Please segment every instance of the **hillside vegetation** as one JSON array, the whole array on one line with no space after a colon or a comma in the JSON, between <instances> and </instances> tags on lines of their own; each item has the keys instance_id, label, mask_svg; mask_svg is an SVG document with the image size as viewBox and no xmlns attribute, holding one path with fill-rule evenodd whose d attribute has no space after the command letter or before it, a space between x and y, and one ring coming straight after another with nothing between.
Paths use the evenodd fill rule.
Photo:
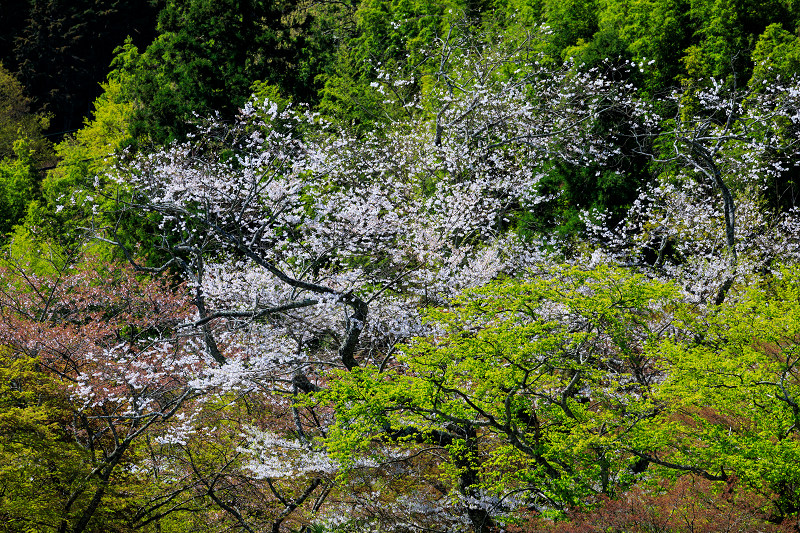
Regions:
<instances>
[{"instance_id":1,"label":"hillside vegetation","mask_svg":"<svg viewBox=\"0 0 800 533\"><path fill-rule=\"evenodd\" d=\"M0 241L0 531L69 533L102 532L584 532L797 531L800 509L800 10L792 1L681 0L305 1L162 0L153 2L9 2L25 19L0 13Z\"/></svg>"}]
</instances>

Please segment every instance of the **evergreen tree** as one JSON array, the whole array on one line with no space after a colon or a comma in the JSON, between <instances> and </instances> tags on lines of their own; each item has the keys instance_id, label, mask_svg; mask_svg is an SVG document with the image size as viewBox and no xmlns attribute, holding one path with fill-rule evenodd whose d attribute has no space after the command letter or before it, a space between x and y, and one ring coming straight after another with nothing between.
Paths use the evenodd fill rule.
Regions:
<instances>
[{"instance_id":1,"label":"evergreen tree","mask_svg":"<svg viewBox=\"0 0 800 533\"><path fill-rule=\"evenodd\" d=\"M154 4L149 0L127 2L120 0L79 0L75 1L57 0L35 0L30 3L25 27L15 42L15 62L19 78L32 97L37 109L45 109L53 114L52 131L59 132L76 128L89 110L90 104L100 93L99 83L105 78L115 48L121 45L126 35L131 35L139 42L149 42L154 24Z\"/></svg>"}]
</instances>

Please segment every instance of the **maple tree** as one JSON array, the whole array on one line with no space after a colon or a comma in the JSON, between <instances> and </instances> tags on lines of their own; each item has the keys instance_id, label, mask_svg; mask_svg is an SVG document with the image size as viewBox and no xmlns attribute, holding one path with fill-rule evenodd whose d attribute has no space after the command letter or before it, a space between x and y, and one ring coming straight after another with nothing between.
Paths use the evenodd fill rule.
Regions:
<instances>
[{"instance_id":1,"label":"maple tree","mask_svg":"<svg viewBox=\"0 0 800 533\"><path fill-rule=\"evenodd\" d=\"M656 440L670 433L669 427L679 428L671 434L664 447L670 453L716 473L720 477L736 476L743 484L772 503L771 513L780 520L793 515L800 509L796 463L800 445L797 431L800 412L797 401L798 392L797 349L798 329L797 267L783 267L761 285L744 290L736 299L701 318L691 317L687 326L695 334L682 341L665 341L658 351L670 362L668 377L660 388L666 408L662 415L663 423L648 433L648 438Z\"/></svg>"}]
</instances>

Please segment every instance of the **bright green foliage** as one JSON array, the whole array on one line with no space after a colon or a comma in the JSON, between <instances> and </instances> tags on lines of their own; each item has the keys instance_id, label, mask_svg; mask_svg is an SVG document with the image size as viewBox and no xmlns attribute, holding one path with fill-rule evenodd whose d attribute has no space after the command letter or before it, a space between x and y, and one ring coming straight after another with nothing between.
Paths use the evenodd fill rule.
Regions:
<instances>
[{"instance_id":1,"label":"bright green foliage","mask_svg":"<svg viewBox=\"0 0 800 533\"><path fill-rule=\"evenodd\" d=\"M545 3L545 22L552 32L549 39L549 54L559 59L564 59L570 47L579 46L592 39L598 28L598 9L596 0L569 0L565 1L553 0Z\"/></svg>"},{"instance_id":2,"label":"bright green foliage","mask_svg":"<svg viewBox=\"0 0 800 533\"><path fill-rule=\"evenodd\" d=\"M28 144L25 140L19 139L14 145L15 159L5 159L0 162L0 237L12 231L13 226L20 222L25 214L28 205L34 198L36 187L36 174L33 161L33 153Z\"/></svg>"},{"instance_id":3,"label":"bright green foliage","mask_svg":"<svg viewBox=\"0 0 800 533\"><path fill-rule=\"evenodd\" d=\"M133 111L133 104L125 100L122 83L127 80L111 79L103 86L104 92L94 103L93 118L85 120L83 128L56 146L56 151L60 159L57 167L48 173L42 184L42 202L32 210L28 220L29 226L40 225L49 222L60 227L59 231L67 235L75 226L85 222L86 217L76 205L81 203L79 198L73 199L73 194L93 184L94 176L101 176L110 170L117 153L129 139L128 130Z\"/></svg>"},{"instance_id":4,"label":"bright green foliage","mask_svg":"<svg viewBox=\"0 0 800 533\"><path fill-rule=\"evenodd\" d=\"M553 59L573 58L580 64L596 65L601 59L629 59L650 64L643 74L640 85L647 94L656 95L685 78L728 77L736 73L739 84L749 79L753 66L763 59L751 55L757 42L770 24L781 25L783 30L792 31L800 21L797 11L789 2L778 0L705 0L694 2L683 0L583 0L528 2L510 0L502 3L507 12L530 27L539 23L547 24L550 32L544 50ZM767 40L775 40L773 29Z\"/></svg>"},{"instance_id":5,"label":"bright green foliage","mask_svg":"<svg viewBox=\"0 0 800 533\"><path fill-rule=\"evenodd\" d=\"M88 177L103 173L110 169L113 155L128 142L128 128L133 112L133 104L124 99L123 79L111 79L103 85L104 93L95 101L91 119L86 119L82 128L73 136L68 137L56 147L57 153L61 160L55 169L49 173L43 184L43 192L49 204L56 204L61 196L67 191L73 189L75 184Z\"/></svg>"},{"instance_id":6,"label":"bright green foliage","mask_svg":"<svg viewBox=\"0 0 800 533\"><path fill-rule=\"evenodd\" d=\"M449 308L429 310L427 318L438 330L431 338L419 339L403 349L399 367L387 372L371 369L338 374L322 397L337 408L337 424L329 434L328 444L333 454L346 462L356 454L368 452L375 436L411 435L411 427L435 443L441 434L459 428L473 428L478 446L464 447L465 441L457 436L448 447L452 461L446 471L461 475L465 458L479 473L481 492L501 495L513 490L530 491L535 501L556 508L588 502L598 492L611 493L631 480L634 457L627 450L630 429L653 413L649 391L658 372L644 352L659 339L669 307L677 295L674 286L655 282L623 270L601 267L588 271L564 267L527 282L507 281L466 293Z\"/></svg>"},{"instance_id":7,"label":"bright green foliage","mask_svg":"<svg viewBox=\"0 0 800 533\"><path fill-rule=\"evenodd\" d=\"M408 449L421 443L445 445L451 459L441 470L456 480L467 462L478 472L480 493L502 495L514 490L532 491L537 502L556 508L591 503L598 491L612 495L628 486L649 463L649 477L691 472L711 480L741 480L743 489L774 505L769 512L782 519L800 510L800 269L783 269L762 286L752 287L720 307L703 314L691 306L675 304L680 298L673 287L604 266L589 272L564 268L535 281L502 283L467 293L450 308L427 313L438 333L405 347L398 367L388 371L371 368L338 374L321 397L336 407L337 422L328 439L329 450L347 465L361 454L382 455L372 447L377 437ZM459 437L458 428L473 428L476 446Z\"/></svg>"},{"instance_id":8,"label":"bright green foliage","mask_svg":"<svg viewBox=\"0 0 800 533\"><path fill-rule=\"evenodd\" d=\"M617 2L612 0L605 3L600 15L600 27L605 32L616 32L620 40L625 43L630 57L640 62L648 63L645 88L652 92L675 84L677 76L682 72L681 58L692 42L695 27L691 18L689 2L681 0L637 0L630 2Z\"/></svg>"},{"instance_id":9,"label":"bright green foliage","mask_svg":"<svg viewBox=\"0 0 800 533\"><path fill-rule=\"evenodd\" d=\"M450 23L462 15L465 5L452 1L439 4L409 0L393 0L388 2L377 0L363 0L356 14L358 27L360 34L354 41L363 60L373 63L382 62L401 63L407 60L413 64L422 58L421 53L438 38L444 38Z\"/></svg>"},{"instance_id":10,"label":"bright green foliage","mask_svg":"<svg viewBox=\"0 0 800 533\"><path fill-rule=\"evenodd\" d=\"M103 213L111 212L112 199L116 196L119 185L106 177L123 149L130 141L129 129L133 114L133 104L126 99L124 84L130 80L123 76L114 76L103 84L104 93L94 102L94 109L91 118L85 119L83 128L67 138L55 147L60 160L56 167L48 172L41 184L41 195L28 205L24 225L15 238L15 247L22 243L33 248L57 246L68 250L83 242L87 228L111 224L91 206L104 206ZM117 222L117 231L120 235L140 243L147 243L147 228L141 217L126 217ZM96 245L95 251L100 253Z\"/></svg>"},{"instance_id":11,"label":"bright green foliage","mask_svg":"<svg viewBox=\"0 0 800 533\"><path fill-rule=\"evenodd\" d=\"M800 38L784 30L777 24L771 24L759 39L753 53L754 72L750 84L766 84L774 81L779 77L784 80L800 72Z\"/></svg>"},{"instance_id":12,"label":"bright green foliage","mask_svg":"<svg viewBox=\"0 0 800 533\"><path fill-rule=\"evenodd\" d=\"M787 21L792 18L786 4L778 0L717 0L713 2L707 0L693 6L692 13L696 20L702 21L699 32L703 39L698 43L701 52L704 70L700 75L724 77L736 74L741 79L748 79L751 73L750 52L754 48L756 41L770 23Z\"/></svg>"},{"instance_id":13,"label":"bright green foliage","mask_svg":"<svg viewBox=\"0 0 800 533\"><path fill-rule=\"evenodd\" d=\"M86 474L80 449L68 440L62 428L69 423L70 415L66 397L58 383L38 370L35 360L19 355L10 355L8 350L0 348L0 519L4 531L57 531L61 521L70 519L62 514L66 498Z\"/></svg>"},{"instance_id":14,"label":"bright green foliage","mask_svg":"<svg viewBox=\"0 0 800 533\"><path fill-rule=\"evenodd\" d=\"M356 123L362 127L373 125L404 111L387 109L382 105L386 99L380 86L388 86L388 91L412 92L419 89L418 78L414 87L393 85L393 81L433 70L437 65L431 55L449 35L453 38L461 30L453 24L462 18L469 6L457 0L436 3L414 0L395 0L388 2L376 0L364 0L355 13L356 35L340 47L330 75L324 76L325 84L321 92L320 110L345 123ZM377 83L380 78L387 82Z\"/></svg>"},{"instance_id":15,"label":"bright green foliage","mask_svg":"<svg viewBox=\"0 0 800 533\"><path fill-rule=\"evenodd\" d=\"M720 476L735 475L749 486L774 500L776 515L785 516L800 511L800 337L800 271L796 267L781 270L776 277L763 286L750 288L734 303L724 305L703 320L691 320L688 325L696 340L681 343L666 340L657 348L669 364L668 379L659 389L658 399L665 408L648 436L655 442L660 440L665 454L670 454L673 461L692 465Z\"/></svg>"},{"instance_id":16,"label":"bright green foliage","mask_svg":"<svg viewBox=\"0 0 800 533\"><path fill-rule=\"evenodd\" d=\"M544 8L544 4L543 0L507 0L504 2L495 2L500 7L504 7L507 14L508 19L515 22L520 25L530 28L534 27L542 22Z\"/></svg>"}]
</instances>

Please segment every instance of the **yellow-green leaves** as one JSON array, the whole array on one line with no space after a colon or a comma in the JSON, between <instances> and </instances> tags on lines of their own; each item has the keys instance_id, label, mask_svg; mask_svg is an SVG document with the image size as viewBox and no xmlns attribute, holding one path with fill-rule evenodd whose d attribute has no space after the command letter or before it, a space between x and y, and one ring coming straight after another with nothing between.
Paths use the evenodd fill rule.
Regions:
<instances>
[{"instance_id":1,"label":"yellow-green leaves","mask_svg":"<svg viewBox=\"0 0 800 533\"><path fill-rule=\"evenodd\" d=\"M30 148L30 143L25 139L18 139L14 144L15 159L4 159L0 161L0 239L12 230L13 226L20 222L28 205L33 199L36 186L36 179L33 158L33 152Z\"/></svg>"},{"instance_id":2,"label":"yellow-green leaves","mask_svg":"<svg viewBox=\"0 0 800 533\"><path fill-rule=\"evenodd\" d=\"M556 508L588 502L597 492L612 493L617 485L630 477L627 470L636 457L628 451L639 420L652 416L651 387L661 374L651 347L669 327L677 291L672 285L656 282L622 269L601 266L590 270L561 266L535 279L501 281L466 293L446 308L428 310L426 318L433 331L429 337L416 339L403 348L397 367L385 373L370 369L338 374L322 397L335 408L337 421L327 440L332 451L341 458L366 453L379 441L403 450L437 443L449 449L450 466L443 470L462 480L468 470L484 494L502 495L517 490Z\"/></svg>"},{"instance_id":3,"label":"yellow-green leaves","mask_svg":"<svg viewBox=\"0 0 800 533\"><path fill-rule=\"evenodd\" d=\"M686 325L695 334L684 342L663 341L658 348L664 359L669 362L667 378L659 388L658 397L665 409L658 419L666 423L677 424L680 429L664 440L661 445L677 459L720 474L735 475L752 487L776 499L778 508L794 508L800 500L800 494L794 489L800 481L800 445L798 441L800 426L800 345L800 273L797 268L784 268L762 286L753 287L708 315Z\"/></svg>"}]
</instances>

